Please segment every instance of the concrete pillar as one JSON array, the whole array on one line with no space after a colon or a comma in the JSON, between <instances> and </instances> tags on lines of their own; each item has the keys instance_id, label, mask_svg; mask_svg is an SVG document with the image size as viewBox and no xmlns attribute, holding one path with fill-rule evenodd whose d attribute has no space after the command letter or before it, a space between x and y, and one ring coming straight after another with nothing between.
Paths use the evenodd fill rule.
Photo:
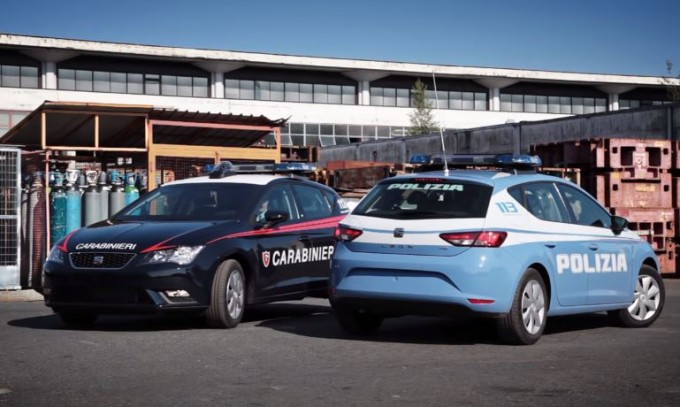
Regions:
<instances>
[{"instance_id":1,"label":"concrete pillar","mask_svg":"<svg viewBox=\"0 0 680 407\"><path fill-rule=\"evenodd\" d=\"M215 71L211 73L211 83L210 87L211 91L211 97L221 99L225 97L224 80L224 73L221 71Z\"/></svg>"},{"instance_id":2,"label":"concrete pillar","mask_svg":"<svg viewBox=\"0 0 680 407\"><path fill-rule=\"evenodd\" d=\"M619 94L617 93L610 93L608 96L608 110L611 111L615 111L619 110Z\"/></svg>"},{"instance_id":3,"label":"concrete pillar","mask_svg":"<svg viewBox=\"0 0 680 407\"><path fill-rule=\"evenodd\" d=\"M496 87L494 88L489 88L489 110L492 111L500 111L500 88Z\"/></svg>"},{"instance_id":4,"label":"concrete pillar","mask_svg":"<svg viewBox=\"0 0 680 407\"><path fill-rule=\"evenodd\" d=\"M47 89L57 89L56 63L52 61L42 61L42 88Z\"/></svg>"},{"instance_id":5,"label":"concrete pillar","mask_svg":"<svg viewBox=\"0 0 680 407\"><path fill-rule=\"evenodd\" d=\"M359 105L370 105L370 81L360 81L359 84Z\"/></svg>"}]
</instances>

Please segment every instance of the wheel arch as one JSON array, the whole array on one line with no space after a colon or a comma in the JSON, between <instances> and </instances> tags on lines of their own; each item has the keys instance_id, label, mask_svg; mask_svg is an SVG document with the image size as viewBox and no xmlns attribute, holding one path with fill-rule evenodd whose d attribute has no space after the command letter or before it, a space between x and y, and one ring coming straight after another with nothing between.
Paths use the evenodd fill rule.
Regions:
<instances>
[{"instance_id":1,"label":"wheel arch","mask_svg":"<svg viewBox=\"0 0 680 407\"><path fill-rule=\"evenodd\" d=\"M550 307L552 300L552 284L547 268L542 264L537 262L532 264L527 268L532 268L536 270L542 278L544 282L545 287L547 291L547 296L548 300L547 309L546 311L550 309Z\"/></svg>"},{"instance_id":2,"label":"wheel arch","mask_svg":"<svg viewBox=\"0 0 680 407\"><path fill-rule=\"evenodd\" d=\"M659 266L657 262L654 258L650 257L648 257L643 260L642 265L647 265L653 268L659 273L662 271L660 269L659 271Z\"/></svg>"},{"instance_id":3,"label":"wheel arch","mask_svg":"<svg viewBox=\"0 0 680 407\"><path fill-rule=\"evenodd\" d=\"M242 268L245 279L246 289L247 290L246 297L246 303L252 302L251 301L254 296L254 290L255 284L253 284L254 274L253 264L245 252L236 251L226 255L222 257L218 263L217 267L224 262L228 260L234 260L238 262Z\"/></svg>"}]
</instances>

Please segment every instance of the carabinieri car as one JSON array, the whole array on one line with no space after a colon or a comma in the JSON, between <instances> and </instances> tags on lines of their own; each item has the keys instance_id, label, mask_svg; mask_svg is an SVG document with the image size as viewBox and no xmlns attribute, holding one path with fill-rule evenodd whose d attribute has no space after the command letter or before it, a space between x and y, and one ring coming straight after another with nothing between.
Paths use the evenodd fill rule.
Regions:
<instances>
[{"instance_id":1,"label":"carabinieri car","mask_svg":"<svg viewBox=\"0 0 680 407\"><path fill-rule=\"evenodd\" d=\"M107 220L75 231L53 246L44 268L44 301L68 324L84 325L93 323L100 314L114 313L203 312L211 326L230 328L240 323L246 305L308 297L327 297L330 260L334 250L334 228L349 210L344 201L329 187L298 177L264 174L248 174L239 172L262 171L259 167L223 163L210 175L167 183L144 196Z\"/></svg>"},{"instance_id":2,"label":"carabinieri car","mask_svg":"<svg viewBox=\"0 0 680 407\"><path fill-rule=\"evenodd\" d=\"M632 327L647 327L658 318L664 304L664 285L659 273L659 262L651 246L637 234L627 229L627 220L611 214L587 193L571 181L525 169L518 172L517 166L540 166L540 158L528 156L486 156L477 158L451 157L472 164L512 165L515 169L489 170L457 170L417 173L386 179L377 184L350 214L341 221L336 232L337 242L332 267L330 300L339 323L348 333L365 334L376 332L384 318L409 314L450 315L458 311L497 318L501 339L512 344L531 344L537 341L545 330L547 316L606 311L617 324Z\"/></svg>"}]
</instances>

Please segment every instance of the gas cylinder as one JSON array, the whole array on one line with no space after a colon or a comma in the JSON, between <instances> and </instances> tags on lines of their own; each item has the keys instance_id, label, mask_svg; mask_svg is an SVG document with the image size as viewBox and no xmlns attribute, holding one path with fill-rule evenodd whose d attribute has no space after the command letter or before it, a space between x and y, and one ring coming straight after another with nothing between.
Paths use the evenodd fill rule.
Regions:
<instances>
[{"instance_id":1,"label":"gas cylinder","mask_svg":"<svg viewBox=\"0 0 680 407\"><path fill-rule=\"evenodd\" d=\"M130 174L126 174L126 184L125 191L126 205L127 205L135 201L139 198L139 191L136 186L137 174L133 173L128 173Z\"/></svg>"},{"instance_id":2,"label":"gas cylinder","mask_svg":"<svg viewBox=\"0 0 680 407\"><path fill-rule=\"evenodd\" d=\"M66 232L67 234L81 227L82 211L81 192L76 184L79 179L80 170L68 169L66 172L66 184L65 191L67 200L66 211Z\"/></svg>"},{"instance_id":3,"label":"gas cylinder","mask_svg":"<svg viewBox=\"0 0 680 407\"><path fill-rule=\"evenodd\" d=\"M50 178L53 182L51 186L51 190L49 194L50 200L50 244L53 245L66 236L67 199L63 184L63 179L62 174L58 171L51 171Z\"/></svg>"},{"instance_id":4,"label":"gas cylinder","mask_svg":"<svg viewBox=\"0 0 680 407\"><path fill-rule=\"evenodd\" d=\"M101 220L101 213L100 208L101 200L100 198L101 194L97 186L97 182L98 176L96 171L87 170L86 173L86 179L88 184L82 196L83 216L83 225L88 226Z\"/></svg>"},{"instance_id":5,"label":"gas cylinder","mask_svg":"<svg viewBox=\"0 0 680 407\"><path fill-rule=\"evenodd\" d=\"M111 189L109 192L109 217L112 216L121 210L126 204L126 196L119 173L115 170L111 172Z\"/></svg>"},{"instance_id":6,"label":"gas cylinder","mask_svg":"<svg viewBox=\"0 0 680 407\"><path fill-rule=\"evenodd\" d=\"M108 218L109 214L109 190L110 188L107 184L107 179L108 175L105 171L101 171L99 175L98 187L100 203L100 218L97 220L104 220Z\"/></svg>"}]
</instances>

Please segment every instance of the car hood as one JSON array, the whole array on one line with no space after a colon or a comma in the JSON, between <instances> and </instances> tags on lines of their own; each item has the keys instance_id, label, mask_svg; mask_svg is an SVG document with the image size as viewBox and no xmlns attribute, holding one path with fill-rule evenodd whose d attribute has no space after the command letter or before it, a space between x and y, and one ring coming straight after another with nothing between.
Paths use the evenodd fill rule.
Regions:
<instances>
[{"instance_id":1,"label":"car hood","mask_svg":"<svg viewBox=\"0 0 680 407\"><path fill-rule=\"evenodd\" d=\"M105 251L140 252L149 251L162 246L187 245L203 245L218 237L237 232L243 230L243 224L237 221L202 222L117 222L104 221L78 230L69 235L60 243L68 252L77 251Z\"/></svg>"}]
</instances>

